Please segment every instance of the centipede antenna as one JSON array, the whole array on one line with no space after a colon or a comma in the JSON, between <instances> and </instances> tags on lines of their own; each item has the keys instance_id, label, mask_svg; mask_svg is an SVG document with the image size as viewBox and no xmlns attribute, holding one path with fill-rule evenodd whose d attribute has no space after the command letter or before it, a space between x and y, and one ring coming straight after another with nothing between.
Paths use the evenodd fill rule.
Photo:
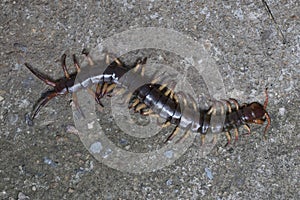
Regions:
<instances>
[{"instance_id":1,"label":"centipede antenna","mask_svg":"<svg viewBox=\"0 0 300 200\"><path fill-rule=\"evenodd\" d=\"M66 67L66 54L63 54L61 58L61 62L62 68L64 72L64 74L67 79L70 79L70 76Z\"/></svg>"},{"instance_id":2,"label":"centipede antenna","mask_svg":"<svg viewBox=\"0 0 300 200\"><path fill-rule=\"evenodd\" d=\"M268 88L266 88L265 90L265 94L266 98L265 96L264 109L266 110L268 103L268 90L267 92Z\"/></svg>"},{"instance_id":3,"label":"centipede antenna","mask_svg":"<svg viewBox=\"0 0 300 200\"><path fill-rule=\"evenodd\" d=\"M25 62L25 66L38 78L48 85L54 87L56 86L56 83L52 80L51 80L45 75L36 70L34 70L32 66L30 64L26 63Z\"/></svg>"},{"instance_id":4,"label":"centipede antenna","mask_svg":"<svg viewBox=\"0 0 300 200\"><path fill-rule=\"evenodd\" d=\"M73 54L72 58L73 56L73 59L74 65L76 69L76 70L78 74L81 70L80 67L78 63L78 61L75 54Z\"/></svg>"},{"instance_id":5,"label":"centipede antenna","mask_svg":"<svg viewBox=\"0 0 300 200\"><path fill-rule=\"evenodd\" d=\"M264 131L264 137L266 135L267 131L270 126L271 122L271 119L268 113L266 111L265 116L267 120L267 124Z\"/></svg>"},{"instance_id":6,"label":"centipede antenna","mask_svg":"<svg viewBox=\"0 0 300 200\"><path fill-rule=\"evenodd\" d=\"M270 17L273 21L277 30L277 31L281 37L282 39L283 44L287 43L286 42L286 40L283 34L276 21L266 1L264 0L262 0L263 3Z\"/></svg>"}]
</instances>

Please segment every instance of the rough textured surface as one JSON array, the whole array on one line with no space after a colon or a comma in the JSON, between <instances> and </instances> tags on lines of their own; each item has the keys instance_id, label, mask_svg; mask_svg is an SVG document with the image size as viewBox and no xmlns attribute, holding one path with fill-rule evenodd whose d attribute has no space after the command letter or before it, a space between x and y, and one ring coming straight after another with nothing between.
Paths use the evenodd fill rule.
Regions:
<instances>
[{"instance_id":1,"label":"rough textured surface","mask_svg":"<svg viewBox=\"0 0 300 200\"><path fill-rule=\"evenodd\" d=\"M300 151L299 124L300 97L299 92L300 52L300 6L298 1L267 1L270 8L286 39L285 44L261 1L216 1L185 2L177 1L164 2L154 1L139 3L124 0L107 3L100 1L63 2L59 1L47 2L1 1L0 32L1 52L0 73L0 120L1 125L0 138L0 199L119 199L175 199L300 199L299 184L300 177L299 156ZM268 109L272 119L272 126L268 133L268 138L265 142L261 136L262 128L254 128L251 137L241 137L237 144L224 149L225 140L221 141L205 158L197 157L196 150L202 146L197 142L179 159L172 165L156 172L139 174L124 173L110 168L94 159L84 147L77 136L66 131L68 126L73 124L68 97L56 98L40 113L35 126L29 127L25 124L24 117L45 88L24 66L23 62L28 62L38 69L54 77L62 77L59 60L63 52L79 54L83 48L92 48L105 38L129 29L147 26L170 28L196 39L207 40L212 46L209 53L217 62L228 96L236 98L242 102L263 101L263 89L269 86L270 103ZM209 173L213 175L212 180Z\"/></svg>"}]
</instances>

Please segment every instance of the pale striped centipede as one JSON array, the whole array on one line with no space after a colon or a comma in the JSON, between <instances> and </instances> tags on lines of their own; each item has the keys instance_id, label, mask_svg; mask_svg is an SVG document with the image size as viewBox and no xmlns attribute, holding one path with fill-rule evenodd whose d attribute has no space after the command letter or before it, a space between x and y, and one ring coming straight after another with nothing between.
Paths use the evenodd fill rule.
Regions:
<instances>
[{"instance_id":1,"label":"pale striped centipede","mask_svg":"<svg viewBox=\"0 0 300 200\"><path fill-rule=\"evenodd\" d=\"M177 95L169 88L164 84L159 84L152 80L153 78L142 76L138 70L146 61L146 59L138 60L134 68L133 73L127 73L131 69L125 66L119 59L115 59L103 72L99 73L94 72L81 77L78 83L74 81L81 70L74 54L73 59L76 69L75 73L69 74L65 63L66 55L64 54L61 60L65 77L54 81L50 79L45 75L35 70L27 63L24 64L34 75L45 83L54 88L42 94L35 107L32 114L31 121L36 117L42 107L43 107L53 98L59 95L64 95L68 93L75 93L80 90L88 88L93 85L97 84L96 90L93 94L97 103L101 104L100 99L104 97L108 93L112 92L116 85L120 85L133 93L129 107L133 107L136 112L140 112L144 115L148 115L153 113L166 120L164 126L172 124L176 126L175 130L170 135L166 141L172 140L181 128L186 130L183 139L188 135L188 131L196 132L200 133L203 142L207 132L215 128L211 125L210 121L213 116L218 114L216 105L213 105L209 108L204 110L193 106L183 106L179 103ZM222 103L221 110L225 116L225 120L220 127L217 128L217 132L226 132L227 144L231 142L231 136L230 131L234 130L236 141L238 137L238 128L243 125L250 133L250 128L248 124L252 123L257 124L263 124L267 119L267 124L264 131L265 135L271 123L271 119L266 109L268 102L267 88L266 91L266 97L264 105L257 102L245 103L240 106L237 100L233 99L218 101Z\"/></svg>"}]
</instances>

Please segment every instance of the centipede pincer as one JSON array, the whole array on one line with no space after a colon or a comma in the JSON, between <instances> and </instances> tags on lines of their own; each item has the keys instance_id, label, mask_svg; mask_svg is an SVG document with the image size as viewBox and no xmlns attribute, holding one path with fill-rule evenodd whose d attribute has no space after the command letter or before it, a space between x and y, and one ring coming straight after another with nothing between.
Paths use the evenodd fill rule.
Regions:
<instances>
[{"instance_id":1,"label":"centipede pincer","mask_svg":"<svg viewBox=\"0 0 300 200\"><path fill-rule=\"evenodd\" d=\"M192 98L189 98L191 105L188 104L185 95L180 93L176 94L167 84L159 83L155 77L148 77L143 75L143 67L146 63L146 58L137 60L133 70L123 64L119 59L115 59L107 68L100 73L91 69L91 73L81 74L81 68L74 54L73 61L77 71L69 75L66 65L66 55L64 54L61 59L63 69L65 77L55 81L36 70L27 63L25 65L37 78L53 88L42 94L41 98L37 102L32 112L31 121L33 121L42 108L53 98L59 95L74 94L80 90L88 88L98 104L102 105L100 100L108 94L112 92L117 85L123 87L130 93L129 108L144 115L150 115L154 114L165 120L163 128L172 124L176 127L164 142L167 142L173 139L182 128L185 132L179 141L181 141L188 137L190 131L200 133L202 142L204 142L205 137L208 132L225 132L227 139L227 145L231 143L231 131L233 130L236 141L239 134L238 127L243 126L250 135L251 131L249 124L257 124L262 125L267 121L264 131L264 137L271 123L271 119L266 109L268 104L268 97L267 88L265 92L266 97L263 105L258 102L246 103L240 105L237 100L232 98L218 101L207 109L201 109ZM224 120L221 124L213 125L210 120L216 115L224 115ZM79 81L75 82L76 77L79 73L81 75ZM96 91L92 91L90 87L96 84ZM84 53L88 58L88 53ZM94 62L90 59L90 63Z\"/></svg>"}]
</instances>

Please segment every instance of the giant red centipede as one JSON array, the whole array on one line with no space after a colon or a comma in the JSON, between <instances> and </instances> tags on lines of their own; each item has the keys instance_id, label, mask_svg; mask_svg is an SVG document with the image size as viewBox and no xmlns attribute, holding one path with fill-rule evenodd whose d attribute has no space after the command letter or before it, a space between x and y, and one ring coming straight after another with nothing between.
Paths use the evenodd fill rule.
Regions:
<instances>
[{"instance_id":1,"label":"giant red centipede","mask_svg":"<svg viewBox=\"0 0 300 200\"><path fill-rule=\"evenodd\" d=\"M171 124L177 126L169 136L166 141L168 141L175 137L180 128L187 130L181 140L187 137L189 131L197 132L201 134L201 138L203 143L206 133L214 128L210 122L211 118L218 114L216 103L207 109L200 109L195 106L181 106L178 100L178 94L175 94L172 89L168 88L166 84L158 84L152 78L146 77L141 75L138 69L146 63L146 59L138 60L132 73L128 72L130 68L125 66L119 59L115 59L103 72L88 74L82 77L77 83L75 82L76 76L80 73L81 69L74 54L73 59L76 69L75 73L69 74L66 67L66 55L64 54L61 59L63 69L65 77L54 81L36 70L27 63L25 65L37 78L53 88L42 94L33 110L31 117L32 122L42 108L53 98L59 95L64 95L68 93L73 94L82 89L89 89L90 86L96 84L96 91L92 92L98 104L102 105L100 101L105 95L113 91L116 85L120 85L128 90L132 92L129 108L133 107L135 111L144 115L148 115L153 113L166 120L163 126L167 126ZM243 125L250 134L251 130L248 124L252 123L257 124L263 124L267 119L267 124L264 131L265 136L271 123L270 117L266 109L268 102L267 88L265 91L266 97L264 105L257 102L245 103L240 106L237 100L233 99L218 101L222 103L221 108L221 114L225 114L225 120L221 127L219 127L217 132L226 132L227 144L231 142L231 136L230 131L234 130L236 141L238 138L238 128Z\"/></svg>"}]
</instances>

